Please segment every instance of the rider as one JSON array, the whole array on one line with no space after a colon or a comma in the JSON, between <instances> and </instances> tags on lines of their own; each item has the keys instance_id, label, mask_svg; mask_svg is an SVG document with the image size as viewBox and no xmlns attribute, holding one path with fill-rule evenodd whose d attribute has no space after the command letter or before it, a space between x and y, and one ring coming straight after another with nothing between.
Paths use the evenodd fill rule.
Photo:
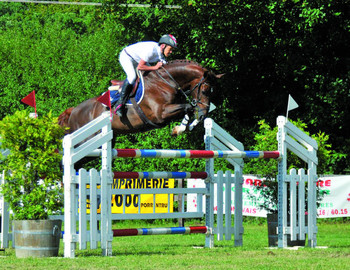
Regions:
<instances>
[{"instance_id":1,"label":"rider","mask_svg":"<svg viewBox=\"0 0 350 270\"><path fill-rule=\"evenodd\" d=\"M173 35L167 34L161 37L158 43L153 41L139 42L126 47L121 52L119 58L120 63L126 74L127 78L124 83L120 94L120 98L116 104L116 110L117 114L121 117L125 112L125 104L132 89L132 87L135 82L137 77L135 69L139 70L148 71L157 70L161 67L166 63L165 57L168 57L172 52L174 48L177 48L177 43L176 39ZM157 63L153 66L151 66L150 63Z\"/></svg>"}]
</instances>

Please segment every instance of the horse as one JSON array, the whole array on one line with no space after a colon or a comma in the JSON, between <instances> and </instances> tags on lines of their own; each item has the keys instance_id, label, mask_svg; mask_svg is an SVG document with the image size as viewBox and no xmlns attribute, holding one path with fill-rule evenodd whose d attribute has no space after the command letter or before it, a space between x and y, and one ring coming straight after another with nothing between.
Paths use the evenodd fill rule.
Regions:
<instances>
[{"instance_id":1,"label":"horse","mask_svg":"<svg viewBox=\"0 0 350 270\"><path fill-rule=\"evenodd\" d=\"M127 111L125 116L120 117L113 113L112 122L113 137L119 134L137 133L163 127L173 121L179 120L183 117L182 125L174 127L171 135L178 135L185 131L189 117L195 116L195 120L192 127L200 121L204 119L208 113L210 105L210 97L214 85L217 79L221 78L224 74L217 75L213 72L192 61L184 60L176 60L166 64L160 69L156 71L145 72L143 75L144 89L144 95L142 100L138 104L131 98L133 105L127 105ZM102 103L98 101L98 96L87 100L75 107L65 110L59 117L59 125L66 127L67 133L71 133L77 130L84 125L96 118L108 109ZM115 82L117 85L123 82Z\"/></svg>"}]
</instances>

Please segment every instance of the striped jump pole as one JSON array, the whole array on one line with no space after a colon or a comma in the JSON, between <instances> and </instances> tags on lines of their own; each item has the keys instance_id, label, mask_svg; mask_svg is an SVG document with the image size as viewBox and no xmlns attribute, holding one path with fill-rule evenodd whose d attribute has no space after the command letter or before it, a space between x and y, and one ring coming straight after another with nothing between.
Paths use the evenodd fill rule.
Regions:
<instances>
[{"instance_id":1,"label":"striped jump pole","mask_svg":"<svg viewBox=\"0 0 350 270\"><path fill-rule=\"evenodd\" d=\"M188 227L181 227L159 228L153 228L145 229L147 228L133 229L113 229L113 237L131 236L144 235L158 235L179 234L205 234L208 230L209 229L205 226L192 226Z\"/></svg>"},{"instance_id":2,"label":"striped jump pole","mask_svg":"<svg viewBox=\"0 0 350 270\"><path fill-rule=\"evenodd\" d=\"M114 176L114 179L159 179L163 178L166 179L173 178L186 179L190 178L205 179L209 176L207 172L172 172L162 171L160 172L113 172Z\"/></svg>"},{"instance_id":3,"label":"striped jump pole","mask_svg":"<svg viewBox=\"0 0 350 270\"><path fill-rule=\"evenodd\" d=\"M113 234L113 237L134 236L141 235L159 235L180 234L203 234L207 233L209 227L205 226L190 226L188 227L180 227L158 228L141 228L119 229L114 229L112 230ZM64 231L61 231L61 239L65 233Z\"/></svg>"},{"instance_id":4,"label":"striped jump pole","mask_svg":"<svg viewBox=\"0 0 350 270\"><path fill-rule=\"evenodd\" d=\"M114 157L120 157L143 158L272 158L276 159L281 157L280 152L278 151L224 151L218 150L214 151L210 150L165 150L137 149L113 149L116 151L113 151Z\"/></svg>"}]
</instances>

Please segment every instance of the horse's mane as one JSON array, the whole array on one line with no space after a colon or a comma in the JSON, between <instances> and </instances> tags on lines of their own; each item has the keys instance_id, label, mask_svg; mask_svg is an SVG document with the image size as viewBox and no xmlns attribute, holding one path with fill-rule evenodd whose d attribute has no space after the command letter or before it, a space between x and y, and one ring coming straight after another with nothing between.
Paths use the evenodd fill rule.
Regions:
<instances>
[{"instance_id":1,"label":"horse's mane","mask_svg":"<svg viewBox=\"0 0 350 270\"><path fill-rule=\"evenodd\" d=\"M176 59L178 60L173 60L164 65L164 68L167 68L168 70L172 69L176 69L185 71L187 68L187 67L191 66L192 70L197 70L197 72L201 73L203 72L208 74L206 75L210 78L217 76L213 72L202 66L198 63L194 61L186 59Z\"/></svg>"},{"instance_id":2,"label":"horse's mane","mask_svg":"<svg viewBox=\"0 0 350 270\"><path fill-rule=\"evenodd\" d=\"M169 65L167 66L178 65L184 66L191 65L195 65L200 67L200 63L199 65L198 63L191 60L183 59L176 59L178 60L173 60L167 63L166 66Z\"/></svg>"},{"instance_id":3,"label":"horse's mane","mask_svg":"<svg viewBox=\"0 0 350 270\"><path fill-rule=\"evenodd\" d=\"M192 71L197 70L197 72L207 71L206 70L206 69L196 62L190 60L184 59L179 59L168 62L164 67L168 70L180 70L187 73L190 68Z\"/></svg>"}]
</instances>

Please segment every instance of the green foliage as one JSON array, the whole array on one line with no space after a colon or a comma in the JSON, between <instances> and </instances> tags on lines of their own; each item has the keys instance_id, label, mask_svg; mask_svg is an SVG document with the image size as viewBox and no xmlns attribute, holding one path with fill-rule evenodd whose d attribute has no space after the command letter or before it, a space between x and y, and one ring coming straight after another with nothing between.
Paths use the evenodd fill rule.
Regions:
<instances>
[{"instance_id":1,"label":"green foliage","mask_svg":"<svg viewBox=\"0 0 350 270\"><path fill-rule=\"evenodd\" d=\"M265 120L260 120L258 123L259 128L259 132L254 133L254 144L248 147L246 146L244 147L248 150L265 151L274 151L278 150L276 137L277 133L277 127L272 128L267 124ZM251 174L264 176L269 175L277 175L277 164L276 160L272 159L250 159L245 161L244 169L243 174Z\"/></svg>"},{"instance_id":2,"label":"green foliage","mask_svg":"<svg viewBox=\"0 0 350 270\"><path fill-rule=\"evenodd\" d=\"M235 137L246 144L250 144L256 119L265 119L269 124L274 123L277 115L284 114L289 93L295 98L300 106L293 114L310 124L310 130L315 133L320 129L330 135L329 141L338 153L350 153L349 138L344 135L350 132L348 109L350 84L349 77L349 51L345 45L350 43L348 32L349 11L345 0L324 2L316 0L268 1L146 1L152 7L145 9L126 8L120 5L124 1L114 0L107 0L104 12L116 17L124 26L122 30L124 35L130 43L147 39L157 40L160 34L167 32L173 33L178 37L179 47L173 57L185 57L196 61L212 69L226 74L212 100L219 107L214 114L215 119L232 134L239 134ZM344 158L342 163L338 163L336 173L342 172L349 165ZM182 9L171 9L165 8L166 3L180 5ZM128 1L131 5L137 1Z\"/></svg>"},{"instance_id":3,"label":"green foliage","mask_svg":"<svg viewBox=\"0 0 350 270\"><path fill-rule=\"evenodd\" d=\"M62 5L50 5L11 3L0 3L0 119L25 107L19 100L35 89L39 114L52 110L54 115L106 90L110 79L124 79L124 74L118 62L118 54L124 46L142 40L158 40L163 33L172 33L178 38L179 46L170 59L189 58L219 73L226 73L212 99L217 108L212 117L223 127L246 145L251 144L257 120L264 118L269 125L274 124L277 116L285 113L288 95L292 95L299 105L298 110L293 111L293 115L308 124L311 133L317 133L320 129L330 136L328 140L336 153L350 154L350 118L349 112L350 66L348 45L350 41L349 29L350 19L347 0L321 1L317 0L263 1L199 1L195 0L169 1L146 0L141 3L151 5L147 8L133 7L138 1L106 0L101 7ZM343 159L332 169L336 173L343 173L350 169L350 160ZM176 5L176 8L169 8L165 5ZM201 135L197 140L202 141Z\"/></svg>"},{"instance_id":4,"label":"green foliage","mask_svg":"<svg viewBox=\"0 0 350 270\"><path fill-rule=\"evenodd\" d=\"M319 163L317 167L318 174L334 174L337 162L341 161L343 159L347 156L332 150L332 146L329 142L329 136L320 131L316 134L310 134L307 130L308 126L299 119L296 121L288 120L309 136L316 140L318 144L318 150L317 154ZM276 138L278 127L271 128L266 122L265 120L259 120L258 125L260 131L254 134L254 140L255 142L250 149L262 151L275 151L278 147ZM252 174L265 176L269 175L275 177L277 174L277 164L276 160L266 159L262 159L258 160L254 159L250 159L245 162L244 173L248 174ZM297 157L294 153L288 152L288 157L287 162L288 170L292 168L303 168L307 169L307 164Z\"/></svg>"},{"instance_id":5,"label":"green foliage","mask_svg":"<svg viewBox=\"0 0 350 270\"><path fill-rule=\"evenodd\" d=\"M252 174L259 175L266 178L261 186L256 186L256 191L259 192L258 199L256 193L250 194L252 199L257 201L258 206L262 209L264 209L271 213L277 213L278 194L277 175L277 161L272 159L250 159L245 161L245 165L243 171L246 174ZM323 132L319 132L311 135L307 130L307 125L299 119L296 121L288 120L308 135L317 141L319 147L317 154L319 163L317 167L318 174L334 174L335 166L337 162L347 156L335 152L332 148L331 144L327 143L330 137ZM266 122L265 120L260 120L258 123L260 131L254 134L255 143L252 147L253 150L268 151L273 151L278 149L276 137L278 131L278 127L271 128ZM306 171L308 165L293 153L288 151L287 163L288 171L293 168L298 169L303 167ZM317 188L317 201L321 200L322 196L321 192ZM306 195L307 193L307 185L306 187Z\"/></svg>"},{"instance_id":6,"label":"green foliage","mask_svg":"<svg viewBox=\"0 0 350 270\"><path fill-rule=\"evenodd\" d=\"M0 123L0 132L2 143L2 148L10 150L10 154L0 163L0 168L5 171L5 184L1 186L1 192L13 211L14 219L21 220L28 220L47 219L49 215L53 214L60 210L63 205L63 200L62 196L63 192L61 180L62 174L60 163L62 157L59 153L62 149L62 138L64 131L57 123L57 118L53 117L51 113L39 118L30 118L27 111L19 111L12 115L6 116Z\"/></svg>"},{"instance_id":7,"label":"green foliage","mask_svg":"<svg viewBox=\"0 0 350 270\"><path fill-rule=\"evenodd\" d=\"M278 213L278 185L276 179L277 178L273 178L267 177L263 182L261 185L257 186L254 187L254 192L253 192L248 195L252 201L254 201L259 209L261 209L266 210L269 214L272 213ZM288 203L289 205L289 201L288 199Z\"/></svg>"},{"instance_id":8,"label":"green foliage","mask_svg":"<svg viewBox=\"0 0 350 270\"><path fill-rule=\"evenodd\" d=\"M106 90L109 80L118 76L115 53L119 46L118 44L119 28L116 22L101 17L98 11L90 8L83 8L75 7L65 11L56 13L56 8L28 8L20 14L14 13L0 18L0 86L2 90L0 108L0 116L4 116L9 113L13 113L19 109L23 109L24 105L19 100L33 90L36 90L37 108L39 114L52 110L56 116L65 109L73 106L89 98L99 95Z\"/></svg>"}]
</instances>

